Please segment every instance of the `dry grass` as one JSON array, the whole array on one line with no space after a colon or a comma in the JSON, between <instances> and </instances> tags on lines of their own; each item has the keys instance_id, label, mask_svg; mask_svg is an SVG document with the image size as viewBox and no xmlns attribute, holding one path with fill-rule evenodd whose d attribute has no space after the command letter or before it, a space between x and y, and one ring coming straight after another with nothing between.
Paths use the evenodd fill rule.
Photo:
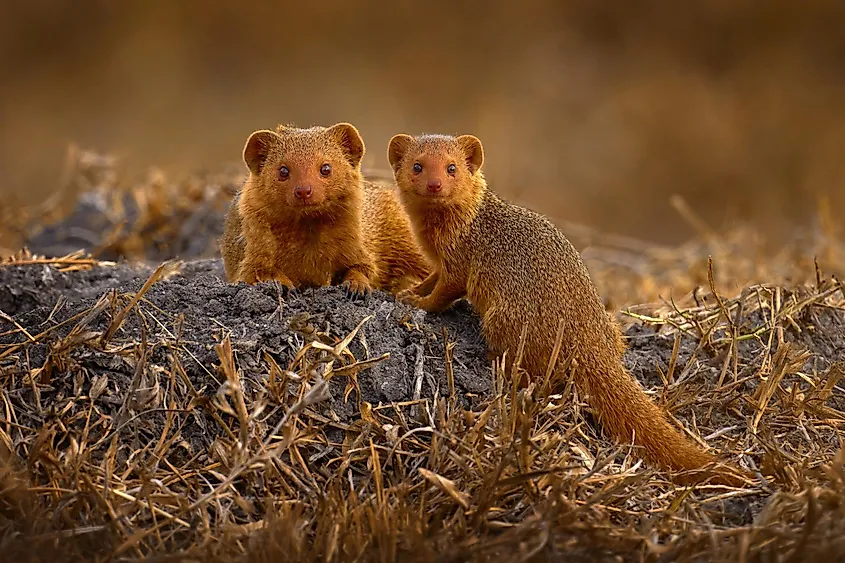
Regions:
<instances>
[{"instance_id":1,"label":"dry grass","mask_svg":"<svg viewBox=\"0 0 845 563\"><path fill-rule=\"evenodd\" d=\"M0 501L0 550L8 560L133 560L143 558L201 560L441 561L574 559L788 561L845 554L845 450L843 446L843 360L845 289L837 276L845 267L843 245L828 225L781 252L764 255L748 229L716 234L702 226L697 239L672 250L574 229L574 239L590 240L590 267L609 302L633 322L652 327L671 340L672 357L654 396L672 412L692 403L693 418L679 421L692 437L722 446L724 455L756 471L761 481L740 489L705 484L680 488L639 462L634 450L599 439L582 401L569 387L554 393L541 380L521 391L507 384L514 365L507 360L490 367L495 393L470 412L452 395L416 401L416 419L397 407L362 404L360 420L348 425L319 413L328 379L350 378L379 360L355 357L348 348L356 334L321 334L305 340L289 366L264 358L265 387L244 386L244 375L227 336L219 337L217 365L207 366L220 386L209 396L191 382L175 351L183 334L166 340L126 339L118 329L128 316L145 317L143 290L177 266L163 263L137 295L105 294L92 310L67 321L74 328L55 343L44 365L30 365L28 349L46 336L3 315L4 335L17 335L16 343L0 348L2 486ZM109 246L142 258L157 233L174 233L174 219L197 207L192 195L162 203L161 190L133 188L146 228L109 236ZM74 372L74 356L96 352L135 366L135 378L119 409L106 413L96 399L109 383ZM224 432L208 451L193 451L184 431L199 420ZM44 260L66 268L102 267L82 254L47 260L23 253L7 258L6 265ZM697 376L716 357L719 376L713 381ZM104 313L111 320L105 331L92 330L92 319ZM163 413L165 424L157 428L146 419L150 413ZM220 192L211 186L200 199L216 201ZM155 351L164 348L167 361L152 362ZM42 401L42 388L62 388ZM340 428L343 440L332 440L330 430ZM829 343L825 359L817 340Z\"/></svg>"}]
</instances>

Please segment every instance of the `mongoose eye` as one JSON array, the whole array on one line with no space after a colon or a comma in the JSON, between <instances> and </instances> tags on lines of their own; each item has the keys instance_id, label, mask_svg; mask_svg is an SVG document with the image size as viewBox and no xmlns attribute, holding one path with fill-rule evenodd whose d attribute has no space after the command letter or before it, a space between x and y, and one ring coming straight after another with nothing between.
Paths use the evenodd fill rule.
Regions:
<instances>
[{"instance_id":1,"label":"mongoose eye","mask_svg":"<svg viewBox=\"0 0 845 563\"><path fill-rule=\"evenodd\" d=\"M283 166L279 168L278 175L280 179L284 180L288 179L290 175L290 171L289 170L286 166Z\"/></svg>"},{"instance_id":2,"label":"mongoose eye","mask_svg":"<svg viewBox=\"0 0 845 563\"><path fill-rule=\"evenodd\" d=\"M421 164L417 162L418 163L414 163L413 167L413 171L417 174L421 173L422 172L422 168Z\"/></svg>"},{"instance_id":3,"label":"mongoose eye","mask_svg":"<svg viewBox=\"0 0 845 563\"><path fill-rule=\"evenodd\" d=\"M320 170L320 174L325 177L329 176L331 173L331 166L327 163L321 166Z\"/></svg>"},{"instance_id":4,"label":"mongoose eye","mask_svg":"<svg viewBox=\"0 0 845 563\"><path fill-rule=\"evenodd\" d=\"M449 164L447 168L447 171L450 175L454 175L456 172L456 166L453 162L452 164Z\"/></svg>"}]
</instances>

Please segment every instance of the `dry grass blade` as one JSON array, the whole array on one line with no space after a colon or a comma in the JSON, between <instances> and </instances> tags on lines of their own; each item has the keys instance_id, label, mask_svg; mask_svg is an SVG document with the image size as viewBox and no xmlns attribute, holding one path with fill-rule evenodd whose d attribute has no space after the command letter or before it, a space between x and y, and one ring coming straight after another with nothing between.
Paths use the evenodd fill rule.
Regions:
<instances>
[{"instance_id":1,"label":"dry grass blade","mask_svg":"<svg viewBox=\"0 0 845 563\"><path fill-rule=\"evenodd\" d=\"M34 342L35 338L23 327L16 321L11 317L5 313L0 309L0 319L1 319L13 325L19 331L25 335L30 342Z\"/></svg>"},{"instance_id":2,"label":"dry grass blade","mask_svg":"<svg viewBox=\"0 0 845 563\"><path fill-rule=\"evenodd\" d=\"M152 285L161 280L178 273L182 266L182 261L168 261L159 265L150 276L138 292L134 294L127 305L120 311L115 316L103 335L102 340L103 343L109 342L120 327L128 314L137 304Z\"/></svg>"},{"instance_id":3,"label":"dry grass blade","mask_svg":"<svg viewBox=\"0 0 845 563\"><path fill-rule=\"evenodd\" d=\"M772 372L761 384L758 388L756 396L757 406L757 411L751 424L751 431L756 433L761 419L772 397L778 389L781 382L786 375L794 373L803 366L808 357L806 352L795 353L789 343L782 343L778 348L773 358L773 365Z\"/></svg>"},{"instance_id":4,"label":"dry grass blade","mask_svg":"<svg viewBox=\"0 0 845 563\"><path fill-rule=\"evenodd\" d=\"M454 482L437 474L423 468L419 468L418 471L426 480L450 496L454 500L465 510L469 510L470 506L469 495L458 490Z\"/></svg>"},{"instance_id":5,"label":"dry grass blade","mask_svg":"<svg viewBox=\"0 0 845 563\"><path fill-rule=\"evenodd\" d=\"M249 431L249 418L241 384L239 375L236 369L230 340L228 334L219 345L215 347L220 362L221 368L225 376L229 394L233 396L239 424L239 448L244 448L247 446Z\"/></svg>"}]
</instances>

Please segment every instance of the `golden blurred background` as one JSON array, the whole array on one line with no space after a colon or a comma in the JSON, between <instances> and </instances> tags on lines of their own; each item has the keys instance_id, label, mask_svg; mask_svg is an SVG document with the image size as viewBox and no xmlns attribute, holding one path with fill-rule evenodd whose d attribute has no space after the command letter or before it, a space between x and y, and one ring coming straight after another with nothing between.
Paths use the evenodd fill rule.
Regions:
<instances>
[{"instance_id":1,"label":"golden blurred background","mask_svg":"<svg viewBox=\"0 0 845 563\"><path fill-rule=\"evenodd\" d=\"M833 209L845 209L845 2L693 0L683 3L649 0L632 3L539 0L471 2L343 1L300 2L128 1L30 0L5 4L0 25L0 110L3 124L0 151L0 190L32 202L55 191L68 144L122 156L130 175L155 165L174 177L239 161L244 140L252 130L284 122L306 125L350 121L360 128L368 147L366 166L386 169L386 144L394 132L475 133L485 142L487 177L496 191L551 216L662 243L688 237L692 230L668 203L671 194L680 194L714 227L742 218L771 234L780 234L812 218L819 196L827 194Z\"/></svg>"}]
</instances>

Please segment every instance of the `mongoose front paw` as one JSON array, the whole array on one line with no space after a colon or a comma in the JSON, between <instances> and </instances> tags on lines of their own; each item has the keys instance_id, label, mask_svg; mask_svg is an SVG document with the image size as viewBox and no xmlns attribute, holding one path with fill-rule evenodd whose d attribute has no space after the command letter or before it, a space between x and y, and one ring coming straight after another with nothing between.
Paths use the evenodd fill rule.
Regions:
<instances>
[{"instance_id":1,"label":"mongoose front paw","mask_svg":"<svg viewBox=\"0 0 845 563\"><path fill-rule=\"evenodd\" d=\"M286 285L290 283L289 280L283 280L284 276L280 275L276 272L268 268L261 267L255 269L255 275L256 283L261 283L271 281L283 281Z\"/></svg>"},{"instance_id":2,"label":"mongoose front paw","mask_svg":"<svg viewBox=\"0 0 845 563\"><path fill-rule=\"evenodd\" d=\"M396 299L398 301L414 307L418 307L423 298L416 293L413 289L406 289L401 291L397 294Z\"/></svg>"},{"instance_id":3,"label":"mongoose front paw","mask_svg":"<svg viewBox=\"0 0 845 563\"><path fill-rule=\"evenodd\" d=\"M282 290L284 295L295 289L293 282L284 274L265 267L258 267L250 268L248 267L243 269L239 276L240 280L251 285L271 281L276 282Z\"/></svg>"},{"instance_id":4,"label":"mongoose front paw","mask_svg":"<svg viewBox=\"0 0 845 563\"><path fill-rule=\"evenodd\" d=\"M367 297L371 293L372 289L368 281L357 279L349 279L342 283L347 298L353 301Z\"/></svg>"},{"instance_id":5,"label":"mongoose front paw","mask_svg":"<svg viewBox=\"0 0 845 563\"><path fill-rule=\"evenodd\" d=\"M250 285L254 285L272 279L272 275L268 271L262 270L254 270L250 269L242 272L238 277L239 280Z\"/></svg>"},{"instance_id":6,"label":"mongoose front paw","mask_svg":"<svg viewBox=\"0 0 845 563\"><path fill-rule=\"evenodd\" d=\"M282 297L289 298L294 298L298 295L298 291L291 281L287 279L279 279L277 278L274 280L277 285L280 293Z\"/></svg>"}]
</instances>

